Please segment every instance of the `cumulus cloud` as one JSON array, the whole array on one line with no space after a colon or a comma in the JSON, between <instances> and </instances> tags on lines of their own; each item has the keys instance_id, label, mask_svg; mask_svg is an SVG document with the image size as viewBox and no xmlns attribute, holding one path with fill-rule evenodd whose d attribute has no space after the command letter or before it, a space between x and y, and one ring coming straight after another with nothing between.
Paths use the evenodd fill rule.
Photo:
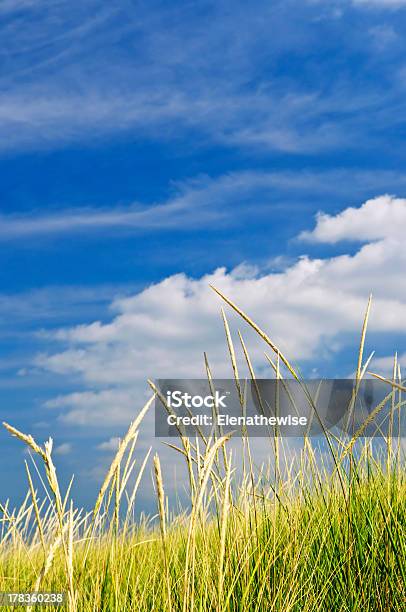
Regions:
<instances>
[{"instance_id":1,"label":"cumulus cloud","mask_svg":"<svg viewBox=\"0 0 406 612\"><path fill-rule=\"evenodd\" d=\"M389 194L366 201L360 208L351 207L334 216L321 213L317 215L316 228L310 232L303 232L300 237L305 240L323 243L335 243L346 240L365 241L371 241L383 239L387 240L391 239L402 240L406 224L406 200L393 197Z\"/></svg>"},{"instance_id":2,"label":"cumulus cloud","mask_svg":"<svg viewBox=\"0 0 406 612\"><path fill-rule=\"evenodd\" d=\"M111 437L111 438L99 444L97 447L98 450L107 451L117 451L119 443L120 443L120 438L118 437Z\"/></svg>"},{"instance_id":3,"label":"cumulus cloud","mask_svg":"<svg viewBox=\"0 0 406 612\"><path fill-rule=\"evenodd\" d=\"M398 281L406 263L406 249L400 228L406 217L406 200L383 196L367 202L358 208L349 208L335 216L319 215L314 230L305 236L309 240L334 243L350 238L365 241L355 253L323 258L302 257L281 272L269 273L243 266L231 271L221 268L196 280L180 273L148 287L133 296L117 300L112 304L113 316L109 323L98 321L57 331L54 338L66 344L66 350L37 357L37 365L57 373L77 376L90 390L60 397L48 402L49 406L63 409L62 418L71 423L84 424L96 419L110 423L125 421L146 389L145 378L184 377L204 377L202 352L207 350L215 377L230 376L230 369L220 314L221 303L208 285L216 286L234 301L265 329L285 354L294 362L322 361L344 347L349 335L357 339L369 293L374 292L374 303L369 325L375 334L406 333L406 285ZM266 347L251 335L241 321L230 315L233 330L240 327L247 338L252 358L257 368L264 363L263 351Z\"/></svg>"},{"instance_id":4,"label":"cumulus cloud","mask_svg":"<svg viewBox=\"0 0 406 612\"><path fill-rule=\"evenodd\" d=\"M134 396L128 393L128 390L108 389L100 391L91 391L77 392L58 396L46 402L45 405L47 408L68 409L67 413L62 413L61 421L66 424L70 424L92 426L97 426L101 423L105 426L113 424L124 425L128 424L139 407L135 402ZM67 373L66 367L60 367L56 370L62 373ZM52 362L50 361L48 367L52 369Z\"/></svg>"},{"instance_id":5,"label":"cumulus cloud","mask_svg":"<svg viewBox=\"0 0 406 612\"><path fill-rule=\"evenodd\" d=\"M64 456L71 453L72 449L72 445L69 443L63 443L58 446L56 446L54 450L54 454L57 455Z\"/></svg>"},{"instance_id":6,"label":"cumulus cloud","mask_svg":"<svg viewBox=\"0 0 406 612\"><path fill-rule=\"evenodd\" d=\"M370 370L391 377L393 373L394 363L394 355L389 355L391 356L386 356L374 358L371 364ZM400 368L402 372L406 364L406 353L402 353L401 355L397 355L397 363Z\"/></svg>"}]
</instances>

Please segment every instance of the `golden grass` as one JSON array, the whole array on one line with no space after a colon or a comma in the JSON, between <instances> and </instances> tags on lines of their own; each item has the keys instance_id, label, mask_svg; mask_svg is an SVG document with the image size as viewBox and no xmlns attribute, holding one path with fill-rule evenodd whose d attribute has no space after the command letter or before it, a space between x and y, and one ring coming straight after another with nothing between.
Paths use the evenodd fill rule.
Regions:
<instances>
[{"instance_id":1,"label":"golden grass","mask_svg":"<svg viewBox=\"0 0 406 612\"><path fill-rule=\"evenodd\" d=\"M324 430L325 444L316 449L306 435L295 455L277 432L270 432L269 464L254 467L255 442L245 438L240 442L242 473L238 473L236 457L228 450L229 438L220 432L190 440L179 431L180 446L168 444L184 458L189 484L189 507L173 515L169 512L159 454L153 457L158 520L142 518L134 522L134 504L150 455L149 449L140 465L134 460L138 431L158 391L151 381L154 396L143 407L123 437L102 484L91 513L74 508L69 488L62 497L52 456L52 438L41 447L34 438L5 423L6 430L29 447L41 459L50 493L40 501L27 462L28 493L21 507L11 511L8 503L0 504L0 591L66 591L69 612L170 610L175 612L256 610L288 612L365 611L403 611L406 599L405 578L406 487L401 442L389 436L382 439L387 448L386 460L371 449L372 441L361 438L369 422L378 415L383 406L377 405L368 419L348 440L341 440ZM276 364L270 359L277 377L284 381L281 365L299 381L299 376L265 332L221 292L215 291L247 322L276 354ZM242 411L245 403L244 387L240 380L235 349L227 317L222 310L227 344ZM390 386L391 419L401 411L403 386L398 365L395 361L393 380L381 378ZM357 380L362 380L370 360L362 363L370 304L369 300L363 324L357 366ZM241 333L239 337L250 378L255 381L255 372ZM205 365L210 386L214 384L206 354Z\"/></svg>"}]
</instances>

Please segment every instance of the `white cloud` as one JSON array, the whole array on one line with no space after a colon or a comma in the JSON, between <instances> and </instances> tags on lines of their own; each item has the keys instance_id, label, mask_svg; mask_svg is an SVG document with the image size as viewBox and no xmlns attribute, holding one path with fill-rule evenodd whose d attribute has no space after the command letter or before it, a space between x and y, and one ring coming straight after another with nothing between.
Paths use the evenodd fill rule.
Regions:
<instances>
[{"instance_id":1,"label":"white cloud","mask_svg":"<svg viewBox=\"0 0 406 612\"><path fill-rule=\"evenodd\" d=\"M54 337L67 345L67 349L56 354L38 356L37 365L58 373L78 376L90 391L80 392L52 400L47 405L63 409L62 418L67 422L80 424L126 422L144 401L146 378L183 377L204 377L202 353L207 350L215 377L231 375L220 315L221 302L208 286L212 283L231 298L265 329L280 348L294 362L308 360L321 361L340 349L350 336L358 338L369 292L374 292L374 302L369 325L375 334L406 333L406 285L398 281L406 265L406 243L396 228L405 213L406 201L384 196L355 209L349 209L321 223L319 218L309 239L335 241L345 239L354 226L363 231L361 238L370 240L353 255L343 255L316 259L304 256L280 273L263 273L242 267L228 273L223 267L196 280L178 273L130 297L116 300L112 306L115 315L108 324L99 321L58 331ZM248 340L249 349L256 366L264 363L263 350L267 347L252 336L241 321L229 316L234 330L241 328ZM340 364L346 372L354 364Z\"/></svg>"},{"instance_id":2,"label":"white cloud","mask_svg":"<svg viewBox=\"0 0 406 612\"><path fill-rule=\"evenodd\" d=\"M393 373L394 363L394 355L387 356L379 357L373 359L370 366L369 370L383 375L391 377ZM401 353L403 354L397 356L397 362L401 370L401 375L404 371L404 367L406 366L406 353Z\"/></svg>"},{"instance_id":3,"label":"white cloud","mask_svg":"<svg viewBox=\"0 0 406 612\"><path fill-rule=\"evenodd\" d=\"M105 451L117 451L119 443L120 443L120 438L116 437L111 437L110 439L100 444L96 447L100 450Z\"/></svg>"},{"instance_id":4,"label":"white cloud","mask_svg":"<svg viewBox=\"0 0 406 612\"><path fill-rule=\"evenodd\" d=\"M173 228L183 220L187 223L188 219L184 219L188 212L181 201L168 202L163 206L152 206L148 209L132 206L125 208L104 210L99 208L72 210L63 210L51 215L0 215L0 238L7 240L15 238L23 238L28 236L76 233L81 231L98 230L110 230L116 228L131 230L146 229ZM205 216L203 211L201 221L207 223L216 219L215 213ZM196 221L196 213L191 212L189 222L193 225Z\"/></svg>"},{"instance_id":5,"label":"white cloud","mask_svg":"<svg viewBox=\"0 0 406 612\"><path fill-rule=\"evenodd\" d=\"M406 185L406 179L403 175L386 171L374 172L337 170L324 172L305 171L297 172L272 172L250 171L232 172L216 177L200 176L172 185L170 195L167 199L147 205L143 203L134 203L126 206L92 207L70 209L63 208L50 212L35 210L21 214L0 214L0 240L7 241L34 237L84 233L87 237L90 232L108 233L110 237L116 232L149 232L163 230L185 230L217 227L222 224L243 224L251 214L254 201L256 214L268 214L271 209L280 206L280 202L296 201L298 192L301 198L330 195L332 182L336 184L335 195L341 199L348 197L348 184L351 179L351 193L363 193L372 189L378 190L389 183L403 189ZM386 200L376 199L365 204L370 214L376 218L377 231L386 233L390 228L380 229L380 217L388 211ZM342 217L332 219L326 215L320 215L316 230L311 235L312 240L319 240L319 236L324 236L333 223L335 228L342 222ZM345 214L346 230L350 234L358 230L359 224L353 228L352 221L364 214L356 209L346 209ZM403 221L403 204L395 200L390 204L395 214L398 209L399 220ZM26 307L27 299L20 305ZM0 294L0 310L3 299ZM369 233L365 238L372 238Z\"/></svg>"},{"instance_id":6,"label":"white cloud","mask_svg":"<svg viewBox=\"0 0 406 612\"><path fill-rule=\"evenodd\" d=\"M54 451L53 451L55 455L58 455L63 456L71 453L72 451L72 445L69 443L63 443L58 446L55 447Z\"/></svg>"},{"instance_id":7,"label":"white cloud","mask_svg":"<svg viewBox=\"0 0 406 612\"><path fill-rule=\"evenodd\" d=\"M72 317L78 319L85 318L96 311L104 309L106 304L110 302L117 292L121 292L125 295L129 290L129 286L109 285L92 286L77 286L56 286L39 288L17 293L0 293L0 317L5 328L10 328L11 321L14 332L18 334L21 324L34 322L39 325L45 321L52 321L56 322L68 319ZM44 332L38 332L37 336L42 336Z\"/></svg>"},{"instance_id":8,"label":"white cloud","mask_svg":"<svg viewBox=\"0 0 406 612\"><path fill-rule=\"evenodd\" d=\"M406 5L406 0L352 0L353 4L358 5L373 6L387 8L398 8Z\"/></svg>"},{"instance_id":9,"label":"white cloud","mask_svg":"<svg viewBox=\"0 0 406 612\"><path fill-rule=\"evenodd\" d=\"M42 0L2 0L0 7L0 13L11 13L16 11L20 11L26 9L33 8L39 4Z\"/></svg>"},{"instance_id":10,"label":"white cloud","mask_svg":"<svg viewBox=\"0 0 406 612\"><path fill-rule=\"evenodd\" d=\"M275 95L266 92L250 94L239 91L237 83L235 91L211 91L197 82L194 92L163 84L157 92L144 84L138 88L145 92L125 91L120 87L106 96L102 84L96 82L91 90L68 93L47 84L43 89L26 87L4 95L0 100L0 133L2 137L0 150L37 149L66 145L71 142L88 141L97 136L109 136L130 133L153 139L168 140L194 129L217 144L291 152L306 152L310 149L327 150L339 145L348 147L351 141L340 125L325 118L325 110L328 106L331 112L341 112L346 106L348 115L369 102L362 97L338 101L340 91L328 101L315 90L304 95L292 90L288 96L281 92ZM255 123L246 117L255 116Z\"/></svg>"},{"instance_id":11,"label":"white cloud","mask_svg":"<svg viewBox=\"0 0 406 612\"><path fill-rule=\"evenodd\" d=\"M333 244L344 240L367 241L395 239L401 241L404 236L406 225L406 199L396 198L386 195L366 201L360 208L350 207L335 216L318 213L316 227L312 232L305 232L300 235L302 239L316 242Z\"/></svg>"},{"instance_id":12,"label":"white cloud","mask_svg":"<svg viewBox=\"0 0 406 612\"><path fill-rule=\"evenodd\" d=\"M99 0L89 0L85 3L61 1L3 0L0 9L8 12L25 7L36 11L34 18L26 18L22 29L19 12L1 30L5 63L0 83L0 149L11 150L63 146L71 142L93 142L96 137L129 134L161 140L188 134L188 142L203 141L266 150L278 150L297 153L358 145L369 137L379 98L379 125L394 124L393 97L375 87L358 92L349 79L339 78L333 91L318 79L306 87L287 75L280 76L269 66L289 60L290 54L306 57L307 51L319 45L306 16L292 19L289 3L270 4L262 1L255 8L236 1L230 13L224 2L217 3L198 19L190 8L156 9L140 2L135 13L132 5L102 6ZM269 23L275 35L269 38ZM305 62L304 71L312 67ZM364 124L366 115L372 120Z\"/></svg>"},{"instance_id":13,"label":"white cloud","mask_svg":"<svg viewBox=\"0 0 406 612\"><path fill-rule=\"evenodd\" d=\"M121 389L107 389L100 391L93 391L77 392L65 395L58 396L46 402L45 405L48 408L69 409L67 412L62 414L61 421L66 424L84 425L97 427L98 425L108 426L112 424L126 425L131 421L139 406L137 402L139 398L134 396L125 389ZM67 368L62 368L60 361L55 370L63 373L67 373Z\"/></svg>"},{"instance_id":14,"label":"white cloud","mask_svg":"<svg viewBox=\"0 0 406 612\"><path fill-rule=\"evenodd\" d=\"M372 40L376 48L380 51L392 46L399 41L399 36L396 31L392 26L386 24L382 24L377 26L372 27L369 31Z\"/></svg>"},{"instance_id":15,"label":"white cloud","mask_svg":"<svg viewBox=\"0 0 406 612\"><path fill-rule=\"evenodd\" d=\"M52 213L41 213L37 211L22 215L0 215L0 239L9 240L34 236L77 233L83 231L107 231L111 234L113 230L130 231L145 230L201 228L203 224L209 226L235 216L235 207L229 211L228 204L237 202L238 206L245 201L246 196L253 197L258 189L270 189L278 184L278 177L272 174L249 172L227 174L216 179L203 176L186 182L176 184L174 193L168 200L149 205L134 204L126 207L112 207L108 208L90 207L80 209L61 209Z\"/></svg>"}]
</instances>

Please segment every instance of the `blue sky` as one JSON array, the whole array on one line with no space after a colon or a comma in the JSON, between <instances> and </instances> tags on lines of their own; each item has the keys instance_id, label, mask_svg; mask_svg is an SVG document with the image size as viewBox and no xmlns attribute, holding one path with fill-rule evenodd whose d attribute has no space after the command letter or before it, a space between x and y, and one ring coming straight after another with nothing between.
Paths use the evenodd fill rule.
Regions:
<instances>
[{"instance_id":1,"label":"blue sky","mask_svg":"<svg viewBox=\"0 0 406 612\"><path fill-rule=\"evenodd\" d=\"M401 0L289 0L269 2L149 2L123 1L112 6L96 0L4 0L0 5L0 260L0 386L2 417L41 439L52 433L59 451L60 470L65 474L78 473L77 498L88 504L109 454L98 446L119 435L145 398L145 377L203 375L201 355L207 349L220 376L228 373L217 298L206 288L213 280L265 325L307 375L349 375L352 371L362 316L370 291L375 297L368 349L376 349L376 368L386 369L394 351L406 351L405 291L401 280L406 254L401 235L406 219L405 131L406 55L406 3ZM0 471L1 497L22 497L14 475L23 473L21 448L0 432L2 459ZM261 372L262 348L252 341L252 353ZM148 448L150 431L147 426L140 450Z\"/></svg>"}]
</instances>

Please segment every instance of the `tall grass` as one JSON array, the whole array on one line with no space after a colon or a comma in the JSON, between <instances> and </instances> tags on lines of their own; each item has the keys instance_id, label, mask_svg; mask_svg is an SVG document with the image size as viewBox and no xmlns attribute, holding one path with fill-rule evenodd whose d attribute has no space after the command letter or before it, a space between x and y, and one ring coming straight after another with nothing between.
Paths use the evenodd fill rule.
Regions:
<instances>
[{"instance_id":1,"label":"tall grass","mask_svg":"<svg viewBox=\"0 0 406 612\"><path fill-rule=\"evenodd\" d=\"M255 469L250 439L242 439L242 473L237 472L228 437L218 433L191 441L179 432L180 445L171 446L184 457L189 481L190 508L176 515L170 514L159 457L153 458L157 500L157 518L133 520L135 497L148 462L149 452L136 473L133 455L140 426L154 398L150 399L124 435L101 487L92 512L75 509L70 498L70 486L62 496L52 458L52 439L42 447L31 437L4 423L8 431L27 445L43 464L47 483L47 495L40 501L27 464L28 492L21 508L11 510L8 503L0 505L0 591L65 591L69 612L156 610L182 611L205 610L351 611L360 610L404 611L406 602L405 571L405 515L406 491L401 439L386 438L382 456L373 451L373 442L363 437L362 426L345 441L324 430L325 442L323 449L315 449L307 435L294 457L276 432L270 432L270 463ZM275 361L268 356L278 378L282 378L281 365L296 379L301 380L292 365L268 337L247 315L218 291L219 295L252 327L275 354ZM392 380L387 379L392 421L399 416L404 388L396 362ZM241 406L244 410L244 394L237 367L236 353L227 319L223 311L227 342ZM357 366L357 381L364 376L370 360L363 357L369 302L362 331ZM242 334L238 334L251 379L255 380L255 374ZM210 366L205 356L207 374L212 385ZM371 418L376 417L381 409L378 405Z\"/></svg>"}]
</instances>

